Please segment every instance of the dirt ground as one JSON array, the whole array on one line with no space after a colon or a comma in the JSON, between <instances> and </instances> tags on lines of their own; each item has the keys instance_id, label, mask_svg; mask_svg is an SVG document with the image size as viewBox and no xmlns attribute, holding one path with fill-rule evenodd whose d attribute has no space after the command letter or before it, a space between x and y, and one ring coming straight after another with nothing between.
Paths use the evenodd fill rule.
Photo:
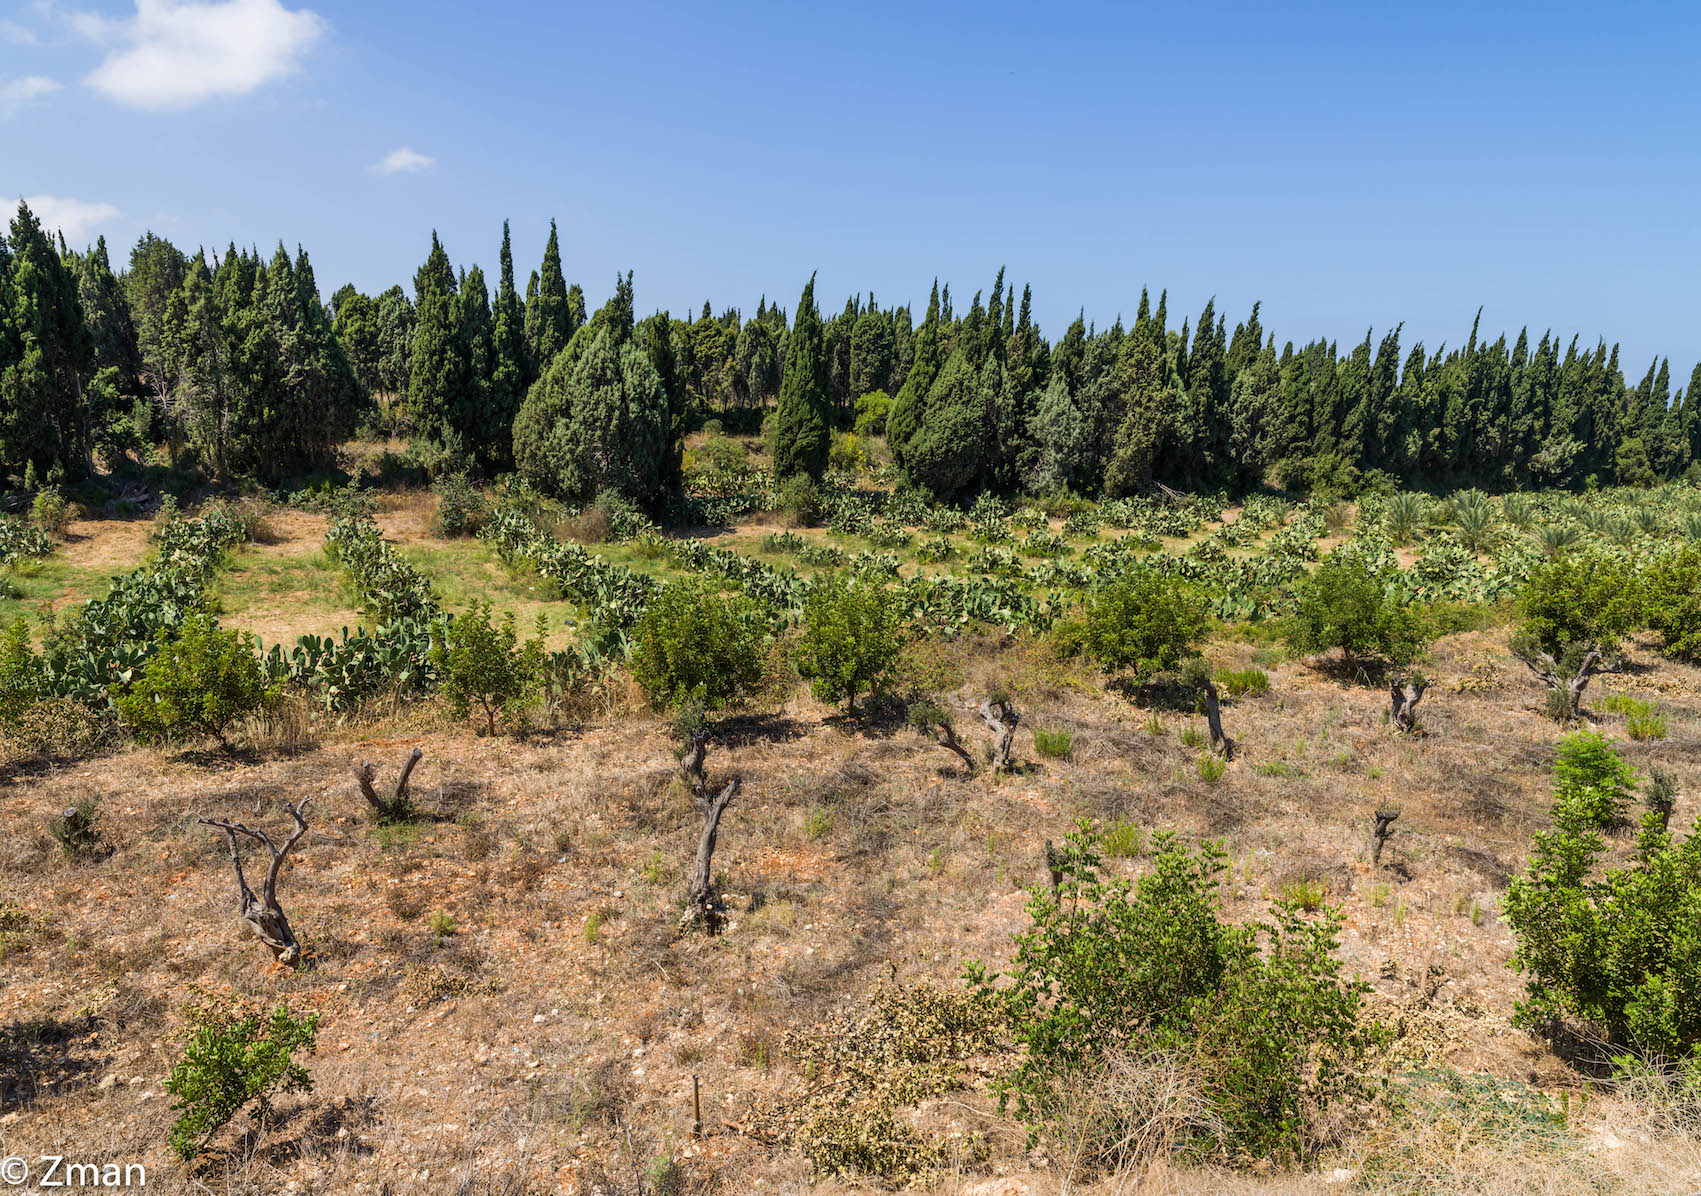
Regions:
<instances>
[{"instance_id":1,"label":"dirt ground","mask_svg":"<svg viewBox=\"0 0 1701 1196\"><path fill-rule=\"evenodd\" d=\"M1254 917L1294 881L1319 883L1346 912L1341 958L1374 986L1373 1007L1399 1025L1398 1059L1581 1091L1582 1077L1508 1019L1521 989L1496 901L1547 817L1550 763L1558 733L1496 630L1455 635L1437 645L1420 738L1391 736L1382 689L1345 686L1310 667L1237 642L1212 646L1213 664L1267 668L1270 693L1229 703L1223 715L1239 751L1220 782L1203 781L1179 733L1200 719L1139 708L1040 644L982 639L924 645L906 659L906 684L945 696L972 742L970 708L995 681L1010 689L1023 716L1016 776L973 775L897 721L847 720L797 688L710 751L710 774L745 779L722 827L715 865L730 912L724 935L678 937L676 921L700 820L677 783L667 734L625 691L528 738L476 738L430 705L358 726L273 731L237 754L131 749L68 764L14 764L0 771L0 1134L7 1154L146 1163L152 1191L277 1192L584 1192L592 1163L619 1176L668 1155L723 1192L842 1190L810 1183L806 1161L738 1130L753 1103L797 1089L802 1074L781 1048L785 1033L858 1008L879 982L956 984L968 959L1005 963L1048 839L1060 839L1079 817L1223 839L1232 862L1224 895L1232 917ZM182 1047L182 1005L201 990L321 1013L312 1095L282 1097L262 1139L239 1117L192 1177L163 1148L173 1114L163 1084ZM307 967L282 969L238 928L234 877L223 838L196 822L208 816L285 829L281 803L307 797L311 829L281 877L280 897L308 951ZM993 1153L971 1172L940 1177L941 1192L1031 1196L1073 1190L976 1083L917 1114L940 1133L986 1133ZM1701 672L1662 662L1642 645L1636 671L1603 687L1657 699L1668 714L1668 738L1623 746L1639 768L1658 761L1680 780L1676 827L1701 815ZM1701 1188L1695 1151L1614 1136L1612 1102L1596 1101L1589 1131L1617 1141L1519 1191L1573 1191L1572 1178L1610 1171L1622 1193ZM370 757L386 779L413 745L425 750L413 792L430 817L416 827L377 827L349 772ZM1138 1191L1325 1191L1354 1175L1351 1150L1318 1175L1288 1177L1164 1171L1146 1176ZM103 850L90 860L67 859L44 829L62 808L97 797ZM1370 812L1392 805L1403 811L1379 869L1368 863ZM313 516L283 516L261 559L314 541ZM1070 758L1044 761L1033 748L1032 729L1072 731ZM701 1082L707 1136L691 1138L692 1075ZM1150 863L1146 854L1111 864L1130 876Z\"/></svg>"}]
</instances>

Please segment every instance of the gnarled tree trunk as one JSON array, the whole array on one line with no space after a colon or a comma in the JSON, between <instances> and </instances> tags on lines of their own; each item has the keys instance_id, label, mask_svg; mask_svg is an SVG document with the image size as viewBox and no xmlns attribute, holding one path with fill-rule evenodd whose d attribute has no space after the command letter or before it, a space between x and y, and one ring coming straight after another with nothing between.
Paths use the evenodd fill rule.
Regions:
<instances>
[{"instance_id":1,"label":"gnarled tree trunk","mask_svg":"<svg viewBox=\"0 0 1701 1196\"><path fill-rule=\"evenodd\" d=\"M297 828L280 849L266 832L220 819L199 819L199 823L224 830L228 840L239 889L239 916L246 930L266 944L272 951L277 962L293 966L299 962L301 951L285 914L278 902L276 892L279 873L288 853L305 834L308 828L303 816L304 809L312 799L309 795L289 809ZM239 833L265 845L271 855L271 862L260 896L256 896L247 884L243 872L236 838Z\"/></svg>"},{"instance_id":2,"label":"gnarled tree trunk","mask_svg":"<svg viewBox=\"0 0 1701 1196\"><path fill-rule=\"evenodd\" d=\"M1552 655L1541 651L1525 652L1514 646L1514 653L1549 689L1566 693L1567 712L1574 718L1580 710L1581 697L1593 676L1600 674L1614 674L1622 672L1622 662L1608 663L1599 649L1589 651L1584 657L1574 675L1569 677L1563 675L1557 662Z\"/></svg>"},{"instance_id":3,"label":"gnarled tree trunk","mask_svg":"<svg viewBox=\"0 0 1701 1196\"><path fill-rule=\"evenodd\" d=\"M1393 833L1391 825L1399 816L1400 810L1386 811L1375 811L1371 843L1371 861L1373 866L1378 866L1384 845Z\"/></svg>"},{"instance_id":4,"label":"gnarled tree trunk","mask_svg":"<svg viewBox=\"0 0 1701 1196\"><path fill-rule=\"evenodd\" d=\"M712 886L712 859L717 844L719 823L724 812L741 788L741 778L733 778L716 795L711 792L705 771L706 746L712 734L705 729L694 731L680 760L680 775L691 791L694 804L703 817L704 822L688 885L686 908L680 920L680 934L700 926L708 934L715 934L720 928L720 916Z\"/></svg>"},{"instance_id":5,"label":"gnarled tree trunk","mask_svg":"<svg viewBox=\"0 0 1701 1196\"><path fill-rule=\"evenodd\" d=\"M404 818L412 811L408 799L408 787L411 773L423 757L423 750L416 746L402 766L391 796L387 799L380 797L375 788L376 766L370 761L364 761L354 769L353 773L364 799L373 807L381 821L396 821Z\"/></svg>"},{"instance_id":6,"label":"gnarled tree trunk","mask_svg":"<svg viewBox=\"0 0 1701 1196\"><path fill-rule=\"evenodd\" d=\"M1233 758L1234 741L1227 737L1223 729L1220 714L1219 694L1213 679L1205 678L1204 683L1205 698L1204 708L1211 740L1212 751L1227 761Z\"/></svg>"},{"instance_id":7,"label":"gnarled tree trunk","mask_svg":"<svg viewBox=\"0 0 1701 1196\"><path fill-rule=\"evenodd\" d=\"M1006 700L989 698L980 705L979 712L986 725L993 735L992 760L994 771L1008 771L1011 767L1011 754L1015 730L1021 718Z\"/></svg>"},{"instance_id":8,"label":"gnarled tree trunk","mask_svg":"<svg viewBox=\"0 0 1701 1196\"><path fill-rule=\"evenodd\" d=\"M1415 709L1428 688L1427 683L1416 679L1409 680L1404 672L1395 672L1390 683L1390 720L1395 732L1403 734L1412 732L1416 726Z\"/></svg>"}]
</instances>

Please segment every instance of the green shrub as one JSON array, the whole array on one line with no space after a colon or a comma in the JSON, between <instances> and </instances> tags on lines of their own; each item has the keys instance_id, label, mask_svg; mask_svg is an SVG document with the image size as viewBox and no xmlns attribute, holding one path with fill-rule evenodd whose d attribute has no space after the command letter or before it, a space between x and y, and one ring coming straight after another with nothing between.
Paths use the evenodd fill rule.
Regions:
<instances>
[{"instance_id":1,"label":"green shrub","mask_svg":"<svg viewBox=\"0 0 1701 1196\"><path fill-rule=\"evenodd\" d=\"M539 687L545 658L541 637L520 644L512 612L508 613L500 625L492 625L490 603L476 602L464 613L450 622L446 630L434 627L431 658L442 677L441 690L457 718L466 719L475 705L484 715L486 735L495 735L498 718L505 712L521 709L541 701Z\"/></svg>"},{"instance_id":2,"label":"green shrub","mask_svg":"<svg viewBox=\"0 0 1701 1196\"><path fill-rule=\"evenodd\" d=\"M470 482L466 474L458 472L442 475L432 487L438 497L436 525L438 535L450 538L477 534L489 515L489 503L484 493Z\"/></svg>"},{"instance_id":3,"label":"green shrub","mask_svg":"<svg viewBox=\"0 0 1701 1196\"><path fill-rule=\"evenodd\" d=\"M829 449L828 464L830 469L839 470L852 474L860 472L867 462L867 456L862 448L857 435L853 433L840 433L834 437Z\"/></svg>"},{"instance_id":4,"label":"green shrub","mask_svg":"<svg viewBox=\"0 0 1701 1196\"><path fill-rule=\"evenodd\" d=\"M1088 608L1086 648L1109 671L1128 670L1138 681L1175 668L1195 653L1210 626L1204 600L1188 585L1156 574L1144 573L1101 590Z\"/></svg>"},{"instance_id":5,"label":"green shrub","mask_svg":"<svg viewBox=\"0 0 1701 1196\"><path fill-rule=\"evenodd\" d=\"M1184 746L1195 749L1203 747L1206 741L1205 734L1195 725L1189 724L1182 727L1179 732L1180 741Z\"/></svg>"},{"instance_id":6,"label":"green shrub","mask_svg":"<svg viewBox=\"0 0 1701 1196\"><path fill-rule=\"evenodd\" d=\"M1554 830L1536 834L1527 871L1510 883L1500 911L1518 941L1512 963L1526 974L1526 1000L1517 1006L1517 1022L1532 1028L1555 1027L1568 1017L1582 1020L1614 1045L1679 1058L1701 1044L1701 832L1700 823L1680 845L1667 829L1671 800L1670 785L1651 788L1632 863L1598 870L1606 846L1598 828L1619 820L1630 795L1632 773L1611 744L1591 732L1568 737L1556 765Z\"/></svg>"},{"instance_id":7,"label":"green shrub","mask_svg":"<svg viewBox=\"0 0 1701 1196\"><path fill-rule=\"evenodd\" d=\"M1042 756L1054 759L1064 759L1069 756L1072 746L1072 734L1067 731L1049 731L1035 728L1034 735L1035 750Z\"/></svg>"},{"instance_id":8,"label":"green shrub","mask_svg":"<svg viewBox=\"0 0 1701 1196\"><path fill-rule=\"evenodd\" d=\"M1199 777L1208 783L1215 784L1222 778L1226 769L1226 762L1222 757L1209 753L1201 753L1197 759L1196 766Z\"/></svg>"},{"instance_id":9,"label":"green shrub","mask_svg":"<svg viewBox=\"0 0 1701 1196\"><path fill-rule=\"evenodd\" d=\"M19 616L0 635L0 727L9 729L15 727L27 709L42 696L45 677L42 661L33 651L28 624Z\"/></svg>"},{"instance_id":10,"label":"green shrub","mask_svg":"<svg viewBox=\"0 0 1701 1196\"><path fill-rule=\"evenodd\" d=\"M891 402L890 396L885 391L875 390L858 397L855 404L855 417L853 431L858 438L872 435L884 435Z\"/></svg>"},{"instance_id":11,"label":"green shrub","mask_svg":"<svg viewBox=\"0 0 1701 1196\"><path fill-rule=\"evenodd\" d=\"M1641 580L1640 604L1648 626L1660 633L1664 640L1663 651L1668 656L1691 663L1701 663L1701 549L1691 543L1677 553L1657 558L1644 570Z\"/></svg>"},{"instance_id":12,"label":"green shrub","mask_svg":"<svg viewBox=\"0 0 1701 1196\"><path fill-rule=\"evenodd\" d=\"M821 522L825 512L825 503L818 484L808 474L798 474L789 478L781 485L778 496L778 507L793 525L808 527L815 526Z\"/></svg>"},{"instance_id":13,"label":"green shrub","mask_svg":"<svg viewBox=\"0 0 1701 1196\"><path fill-rule=\"evenodd\" d=\"M169 1146L181 1158L192 1161L222 1127L247 1106L255 1120L262 1123L271 1111L270 1098L276 1092L311 1092L313 1083L305 1068L292 1059L297 1052L315 1053L319 1013L298 1017L281 1004L267 1017L245 1002L221 1007L209 1000L185 1011L192 1029L184 1057L173 1068L164 1090L178 1098L171 1108L181 1114L169 1133Z\"/></svg>"},{"instance_id":14,"label":"green shrub","mask_svg":"<svg viewBox=\"0 0 1701 1196\"><path fill-rule=\"evenodd\" d=\"M1389 592L1386 584L1361 561L1331 554L1319 566L1316 572L1296 585L1296 610L1284 623L1284 642L1295 654L1316 655L1338 647L1349 671L1360 657L1379 656L1396 665L1408 664L1422 652L1428 632L1413 607Z\"/></svg>"},{"instance_id":15,"label":"green shrub","mask_svg":"<svg viewBox=\"0 0 1701 1196\"><path fill-rule=\"evenodd\" d=\"M740 593L723 594L708 580L696 578L664 585L650 600L632 632L632 672L653 709L658 711L694 703L706 710L717 710L753 689L761 679L765 626L755 602Z\"/></svg>"},{"instance_id":16,"label":"green shrub","mask_svg":"<svg viewBox=\"0 0 1701 1196\"><path fill-rule=\"evenodd\" d=\"M1626 732L1632 740L1641 741L1664 739L1667 734L1667 723L1663 713L1631 714L1627 719Z\"/></svg>"},{"instance_id":17,"label":"green shrub","mask_svg":"<svg viewBox=\"0 0 1701 1196\"><path fill-rule=\"evenodd\" d=\"M860 692L879 692L896 663L901 646L902 615L896 596L877 583L834 574L820 580L805 599L803 632L796 655L800 675L812 680L812 690L821 701L845 700L847 713L855 714L855 699Z\"/></svg>"},{"instance_id":18,"label":"green shrub","mask_svg":"<svg viewBox=\"0 0 1701 1196\"><path fill-rule=\"evenodd\" d=\"M185 619L174 635L162 631L159 647L128 694L115 694L114 705L122 721L142 738L160 740L184 735L211 736L223 742L225 730L234 720L274 705L279 695L277 688L268 687L248 636L237 630L220 628L210 615L198 614Z\"/></svg>"},{"instance_id":19,"label":"green shrub","mask_svg":"<svg viewBox=\"0 0 1701 1196\"><path fill-rule=\"evenodd\" d=\"M457 932L457 922L453 915L445 911L434 911L428 917L428 926L432 934L440 938L451 936Z\"/></svg>"},{"instance_id":20,"label":"green shrub","mask_svg":"<svg viewBox=\"0 0 1701 1196\"><path fill-rule=\"evenodd\" d=\"M72 506L57 487L50 486L37 493L31 504L31 518L38 528L50 535L61 535L72 518Z\"/></svg>"},{"instance_id":21,"label":"green shrub","mask_svg":"<svg viewBox=\"0 0 1701 1196\"><path fill-rule=\"evenodd\" d=\"M1321 880L1306 878L1295 878L1284 883L1280 890L1283 901L1307 912L1314 912L1322 908L1325 902L1325 888Z\"/></svg>"},{"instance_id":22,"label":"green shrub","mask_svg":"<svg viewBox=\"0 0 1701 1196\"><path fill-rule=\"evenodd\" d=\"M1631 565L1617 558L1599 554L1575 554L1556 557L1535 570L1517 602L1521 636L1531 640L1540 650L1558 659L1574 646L1595 647L1606 653L1615 649L1617 637L1628 632L1636 622L1638 591Z\"/></svg>"},{"instance_id":23,"label":"green shrub","mask_svg":"<svg viewBox=\"0 0 1701 1196\"><path fill-rule=\"evenodd\" d=\"M1342 982L1336 952L1341 915L1331 908L1309 919L1291 905L1277 904L1268 922L1238 927L1223 920L1216 888L1227 857L1219 843L1207 842L1195 853L1166 832L1155 837L1155 865L1136 882L1100 880L1100 842L1085 826L1069 836L1055 863L1062 878L1056 896L1045 886L1034 889L1028 907L1032 926L1018 938L1008 982L972 963L967 976L975 990L1003 1002L1022 1057L1000 1093L1035 1130L1059 1114L1063 1095L1108 1054L1132 1049L1176 1051L1192 1060L1214 1109L1222 1142L1181 1144L1225 1149L1236 1157L1309 1158L1332 1106L1358 1090L1355 1068L1377 1036L1360 1019L1364 982Z\"/></svg>"},{"instance_id":24,"label":"green shrub","mask_svg":"<svg viewBox=\"0 0 1701 1196\"><path fill-rule=\"evenodd\" d=\"M1260 669L1251 668L1242 670L1218 670L1215 679L1222 692L1231 697L1254 696L1262 696L1269 691L1269 679L1267 674Z\"/></svg>"},{"instance_id":25,"label":"green shrub","mask_svg":"<svg viewBox=\"0 0 1701 1196\"><path fill-rule=\"evenodd\" d=\"M1098 842L1106 854L1113 858L1135 858L1141 853L1145 845L1145 832L1139 824L1125 819L1116 819L1099 834Z\"/></svg>"}]
</instances>

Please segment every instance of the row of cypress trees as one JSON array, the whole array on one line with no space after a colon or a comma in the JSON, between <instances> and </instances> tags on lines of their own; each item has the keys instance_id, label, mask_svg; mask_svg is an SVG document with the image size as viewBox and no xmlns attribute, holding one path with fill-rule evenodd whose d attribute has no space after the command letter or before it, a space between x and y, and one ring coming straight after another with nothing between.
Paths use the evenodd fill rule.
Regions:
<instances>
[{"instance_id":1,"label":"row of cypress trees","mask_svg":"<svg viewBox=\"0 0 1701 1196\"><path fill-rule=\"evenodd\" d=\"M1341 483L1378 471L1409 484L1503 488L1649 482L1682 474L1701 458L1701 368L1674 394L1668 362L1656 360L1636 386L1626 383L1616 347L1521 334L1488 341L1475 323L1459 347L1402 346L1399 326L1345 350L1325 338L1278 347L1257 306L1231 330L1213 302L1178 330L1168 327L1167 297L1142 294L1132 326L1090 327L1081 315L1052 343L1031 318L1031 294L998 277L961 315L936 282L923 319L857 295L824 318L810 280L792 314L763 298L753 318L706 303L694 322L662 312L636 320L630 274L600 311L588 317L582 288L568 283L553 222L543 259L520 296L506 224L493 295L480 266L457 270L436 235L408 293L398 285L373 299L345 286L323 307L306 252L187 254L149 232L135 245L125 272L115 276L103 241L81 254L53 242L24 204L0 244L0 468L14 475L85 474L96 458L166 439L193 449L213 474L270 478L323 467L380 393L410 433L487 474L515 468L546 491L583 498L610 484L648 501L678 484L679 439L691 410L775 409L771 441L781 474L823 472L831 437L870 395L894 457L910 481L946 498L989 490L1121 495L1159 482L1184 489Z\"/></svg>"}]
</instances>

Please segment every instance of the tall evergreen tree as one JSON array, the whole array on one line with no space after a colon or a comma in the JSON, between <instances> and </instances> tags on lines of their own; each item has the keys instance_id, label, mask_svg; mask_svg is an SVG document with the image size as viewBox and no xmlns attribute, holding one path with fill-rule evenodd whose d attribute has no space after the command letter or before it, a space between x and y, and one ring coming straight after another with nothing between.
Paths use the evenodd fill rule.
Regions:
<instances>
[{"instance_id":1,"label":"tall evergreen tree","mask_svg":"<svg viewBox=\"0 0 1701 1196\"><path fill-rule=\"evenodd\" d=\"M416 434L432 442L462 451L466 446L458 440L456 412L472 384L471 356L461 331L457 279L446 253L434 230L430 255L415 276L415 320L406 408Z\"/></svg>"},{"instance_id":2,"label":"tall evergreen tree","mask_svg":"<svg viewBox=\"0 0 1701 1196\"><path fill-rule=\"evenodd\" d=\"M496 471L512 465L512 427L527 389L527 351L524 326L525 314L516 287L508 221L504 221L499 283L493 312L487 398L488 422L485 439L480 446L481 456Z\"/></svg>"},{"instance_id":3,"label":"tall evergreen tree","mask_svg":"<svg viewBox=\"0 0 1701 1196\"><path fill-rule=\"evenodd\" d=\"M528 293L525 313L526 337L536 373L541 376L568 342L576 328L569 305L556 225L552 218L535 297Z\"/></svg>"},{"instance_id":4,"label":"tall evergreen tree","mask_svg":"<svg viewBox=\"0 0 1701 1196\"><path fill-rule=\"evenodd\" d=\"M814 299L814 275L802 292L790 338L776 416L773 451L775 475L784 478L800 472L819 478L826 468L830 437L830 405L827 390L827 366L822 326Z\"/></svg>"},{"instance_id":5,"label":"tall evergreen tree","mask_svg":"<svg viewBox=\"0 0 1701 1196\"><path fill-rule=\"evenodd\" d=\"M91 418L85 407L82 382L94 359L94 345L85 320L74 277L68 271L58 247L47 236L27 203L20 200L10 225L8 311L13 359L0 373L0 463L20 473L31 463L43 477L56 463L72 478L88 471L93 444Z\"/></svg>"}]
</instances>

